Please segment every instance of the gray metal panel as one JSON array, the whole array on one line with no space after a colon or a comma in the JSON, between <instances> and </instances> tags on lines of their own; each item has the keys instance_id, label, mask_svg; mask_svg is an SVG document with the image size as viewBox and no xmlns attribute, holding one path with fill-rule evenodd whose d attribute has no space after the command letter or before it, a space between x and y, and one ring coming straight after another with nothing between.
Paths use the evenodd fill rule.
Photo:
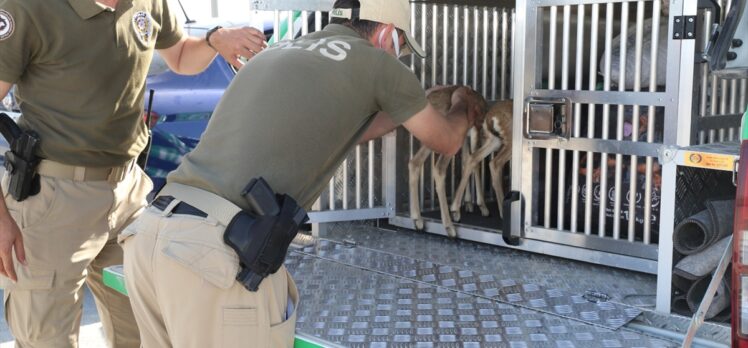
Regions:
<instances>
[{"instance_id":1,"label":"gray metal panel","mask_svg":"<svg viewBox=\"0 0 748 348\"><path fill-rule=\"evenodd\" d=\"M617 240L610 238L599 237L594 235L590 236L579 234L564 232L560 232L556 230L551 230L535 227L531 227L525 233L525 237L531 239L551 241L560 244L564 244L583 248L648 259L653 260L657 260L657 249L656 245L643 245L623 240Z\"/></svg>"},{"instance_id":2,"label":"gray metal panel","mask_svg":"<svg viewBox=\"0 0 748 348\"><path fill-rule=\"evenodd\" d=\"M677 347L676 343L651 337L625 328L614 331L479 298L422 283L414 282L347 266L340 263L292 252L287 259L286 266L294 276L300 290L301 300L297 322L297 332L317 337L352 348L377 347L597 347Z\"/></svg>"},{"instance_id":3,"label":"gray metal panel","mask_svg":"<svg viewBox=\"0 0 748 348\"><path fill-rule=\"evenodd\" d=\"M394 214L391 210L385 207L381 207L379 208L366 208L360 209L338 210L327 211L309 212L309 223L321 223L341 221L353 221L387 218Z\"/></svg>"},{"instance_id":4,"label":"gray metal panel","mask_svg":"<svg viewBox=\"0 0 748 348\"><path fill-rule=\"evenodd\" d=\"M540 6L544 7L551 6L560 6L572 4L576 5L579 4L589 5L596 4L619 3L627 2L631 3L641 1L643 0L541 0L539 1L533 1L531 5L534 6Z\"/></svg>"},{"instance_id":5,"label":"gray metal panel","mask_svg":"<svg viewBox=\"0 0 748 348\"><path fill-rule=\"evenodd\" d=\"M364 269L387 274L472 296L513 305L535 311L579 321L592 325L613 329L619 328L642 313L635 307L625 307L608 302L594 303L586 300L580 295L573 295L558 289L547 289L537 284L523 284L512 279L504 279L488 274L483 274L460 268L429 261L423 261L367 248L355 247L327 240L320 240L316 245L304 248L303 251L294 251Z\"/></svg>"},{"instance_id":6,"label":"gray metal panel","mask_svg":"<svg viewBox=\"0 0 748 348\"><path fill-rule=\"evenodd\" d=\"M576 150L592 152L599 152L616 153L624 155L632 155L641 156L658 157L662 148L661 145L637 142L637 143L609 140L582 138L574 138L567 140L532 140L525 142L532 148L548 148L559 149Z\"/></svg>"},{"instance_id":7,"label":"gray metal panel","mask_svg":"<svg viewBox=\"0 0 748 348\"><path fill-rule=\"evenodd\" d=\"M347 223L325 224L324 238L354 243L358 246L374 249L427 261L435 261L441 264L467 269L484 274L490 274L502 279L514 279L521 282L541 285L547 288L559 289L572 293L584 293L590 289L610 296L611 301L628 305L634 305L645 310L635 321L640 329L643 326L651 327L675 338L688 327L689 319L673 315L665 315L646 310L655 306L656 277L650 275L531 253L462 240L452 240L435 235L403 230L394 231L375 227L372 222L366 223ZM696 346L715 347L730 343L730 330L728 326L706 323L697 336L717 344ZM667 334L662 329L673 332Z\"/></svg>"},{"instance_id":8,"label":"gray metal panel","mask_svg":"<svg viewBox=\"0 0 748 348\"><path fill-rule=\"evenodd\" d=\"M481 229L477 227L455 224L458 236L462 239L504 247L529 251L542 254L603 265L652 274L657 274L657 262L645 259L581 248L558 244L551 241L523 240L522 244L517 247L506 244L498 230ZM446 236L446 232L441 222L425 219L425 230L429 233ZM407 217L397 216L389 220L391 224L405 228L414 229L414 222Z\"/></svg>"},{"instance_id":9,"label":"gray metal panel","mask_svg":"<svg viewBox=\"0 0 748 348\"><path fill-rule=\"evenodd\" d=\"M527 94L532 97L557 98L568 98L572 103L609 104L641 105L666 106L671 104L667 99L667 94L660 92L630 92L608 91L589 91L559 90L548 90L536 89Z\"/></svg>"},{"instance_id":10,"label":"gray metal panel","mask_svg":"<svg viewBox=\"0 0 748 348\"><path fill-rule=\"evenodd\" d=\"M534 253L519 249L497 248L493 245L464 240L452 240L438 235L407 230L390 230L357 223L348 223L326 224L327 228L321 236L325 238L340 241L353 241L359 246L375 249L422 260L435 261L444 264L468 269L473 271L540 285L549 288L559 289L572 293L583 293L591 289L609 295L615 302L642 307L654 306L654 295L656 288L656 278L652 275L551 256ZM546 250L554 250L552 245L528 239L522 246L527 247L530 243L544 246ZM585 254L587 250L563 246L579 256ZM495 233L483 232L487 236L500 236ZM620 264L625 263L624 259L619 259L614 262ZM599 261L613 262L601 257Z\"/></svg>"}]
</instances>

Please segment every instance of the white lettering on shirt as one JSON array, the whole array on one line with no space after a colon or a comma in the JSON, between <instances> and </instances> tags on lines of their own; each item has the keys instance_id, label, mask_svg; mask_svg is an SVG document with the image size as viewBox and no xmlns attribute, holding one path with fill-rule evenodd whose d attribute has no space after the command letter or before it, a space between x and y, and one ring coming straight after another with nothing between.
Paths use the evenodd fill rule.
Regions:
<instances>
[{"instance_id":1,"label":"white lettering on shirt","mask_svg":"<svg viewBox=\"0 0 748 348\"><path fill-rule=\"evenodd\" d=\"M306 42L288 41L281 42L269 49L272 50L277 49L281 49L285 50L290 49L303 49L306 51L317 51L324 57L337 61L342 61L346 59L348 51L351 50L352 46L346 42L338 40L328 41L327 37L319 40Z\"/></svg>"},{"instance_id":2,"label":"white lettering on shirt","mask_svg":"<svg viewBox=\"0 0 748 348\"><path fill-rule=\"evenodd\" d=\"M325 43L328 40L323 38L323 39L320 40L316 42L310 46L306 49L308 51L312 51L316 49L321 45Z\"/></svg>"},{"instance_id":3,"label":"white lettering on shirt","mask_svg":"<svg viewBox=\"0 0 748 348\"><path fill-rule=\"evenodd\" d=\"M328 43L326 48L322 48L320 51L321 54L326 57L332 59L336 61L343 61L347 56L347 51L351 49L351 45L347 42L335 40ZM337 53L337 54L330 53L330 49L331 50Z\"/></svg>"}]
</instances>

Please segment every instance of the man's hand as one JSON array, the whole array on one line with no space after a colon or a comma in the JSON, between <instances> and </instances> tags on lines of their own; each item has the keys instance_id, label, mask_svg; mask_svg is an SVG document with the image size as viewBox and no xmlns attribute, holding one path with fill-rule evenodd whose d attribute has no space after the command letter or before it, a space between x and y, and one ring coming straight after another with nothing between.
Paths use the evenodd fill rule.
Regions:
<instances>
[{"instance_id":1,"label":"man's hand","mask_svg":"<svg viewBox=\"0 0 748 348\"><path fill-rule=\"evenodd\" d=\"M452 105L458 104L461 102L466 102L466 115L468 122L471 126L479 126L484 121L485 111L482 106L482 102L480 96L474 91L468 87L463 86L458 88L453 92L451 101Z\"/></svg>"},{"instance_id":2,"label":"man's hand","mask_svg":"<svg viewBox=\"0 0 748 348\"><path fill-rule=\"evenodd\" d=\"M264 34L255 28L247 27L241 28L221 28L211 35L209 44L228 62L238 69L242 67L243 63L239 60L240 56L249 59L260 53L267 45Z\"/></svg>"},{"instance_id":3,"label":"man's hand","mask_svg":"<svg viewBox=\"0 0 748 348\"><path fill-rule=\"evenodd\" d=\"M0 266L0 275L6 276L14 282L16 282L17 278L12 258L14 250L19 263L26 265L25 253L21 231L12 217L6 213L4 218L0 219L0 260L2 264Z\"/></svg>"}]
</instances>

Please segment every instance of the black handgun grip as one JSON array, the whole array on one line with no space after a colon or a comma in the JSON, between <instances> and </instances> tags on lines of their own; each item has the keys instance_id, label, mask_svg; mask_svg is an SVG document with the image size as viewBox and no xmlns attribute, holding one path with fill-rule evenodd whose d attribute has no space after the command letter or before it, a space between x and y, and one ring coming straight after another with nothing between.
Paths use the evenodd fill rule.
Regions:
<instances>
[{"instance_id":1,"label":"black handgun grip","mask_svg":"<svg viewBox=\"0 0 748 348\"><path fill-rule=\"evenodd\" d=\"M277 201L276 195L267 182L261 177L257 178L253 178L244 190L242 194L252 208L252 212L260 216L276 216L280 211L280 207Z\"/></svg>"},{"instance_id":2,"label":"black handgun grip","mask_svg":"<svg viewBox=\"0 0 748 348\"><path fill-rule=\"evenodd\" d=\"M0 113L0 132L10 146L13 142L20 137L23 131L16 123L12 118L5 113Z\"/></svg>"}]
</instances>

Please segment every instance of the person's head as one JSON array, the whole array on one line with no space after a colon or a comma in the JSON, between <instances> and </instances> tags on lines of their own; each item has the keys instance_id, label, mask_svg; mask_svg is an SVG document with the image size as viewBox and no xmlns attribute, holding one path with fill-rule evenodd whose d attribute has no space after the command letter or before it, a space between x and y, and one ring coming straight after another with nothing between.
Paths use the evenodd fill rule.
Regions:
<instances>
[{"instance_id":1,"label":"person's head","mask_svg":"<svg viewBox=\"0 0 748 348\"><path fill-rule=\"evenodd\" d=\"M397 57L413 53L421 57L425 57L424 51L408 32L410 28L410 8L409 0L336 0L330 15L330 23L346 25L356 31L364 38L371 42L374 46L380 48Z\"/></svg>"}]
</instances>

